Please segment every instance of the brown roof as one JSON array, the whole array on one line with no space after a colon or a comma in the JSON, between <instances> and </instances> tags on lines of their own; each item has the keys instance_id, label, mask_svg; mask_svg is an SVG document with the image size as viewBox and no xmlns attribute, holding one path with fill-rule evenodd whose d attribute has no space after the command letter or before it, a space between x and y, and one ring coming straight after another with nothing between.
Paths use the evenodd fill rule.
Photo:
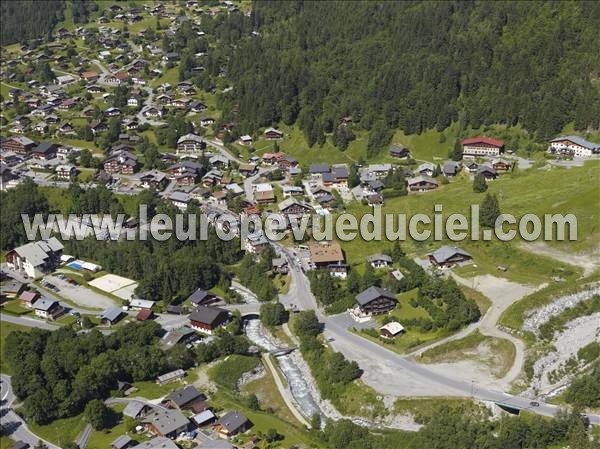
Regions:
<instances>
[{"instance_id":1,"label":"brown roof","mask_svg":"<svg viewBox=\"0 0 600 449\"><path fill-rule=\"evenodd\" d=\"M275 195L273 190L268 190L270 191L264 191L256 192L255 194L255 198L258 202L259 201L275 200Z\"/></svg>"},{"instance_id":2,"label":"brown roof","mask_svg":"<svg viewBox=\"0 0 600 449\"><path fill-rule=\"evenodd\" d=\"M20 299L28 302L32 302L40 295L36 292L30 291L25 291L20 295Z\"/></svg>"},{"instance_id":3,"label":"brown roof","mask_svg":"<svg viewBox=\"0 0 600 449\"><path fill-rule=\"evenodd\" d=\"M153 313L150 309L143 309L137 314L136 319L139 321L145 321L151 318L151 317Z\"/></svg>"},{"instance_id":4,"label":"brown roof","mask_svg":"<svg viewBox=\"0 0 600 449\"><path fill-rule=\"evenodd\" d=\"M311 256L313 263L324 263L344 261L344 256L341 247L339 243L335 241L329 242L314 242L309 244L309 248Z\"/></svg>"},{"instance_id":5,"label":"brown roof","mask_svg":"<svg viewBox=\"0 0 600 449\"><path fill-rule=\"evenodd\" d=\"M98 73L94 71L85 71L87 72L83 72L81 75L84 79L93 78L98 76Z\"/></svg>"}]
</instances>

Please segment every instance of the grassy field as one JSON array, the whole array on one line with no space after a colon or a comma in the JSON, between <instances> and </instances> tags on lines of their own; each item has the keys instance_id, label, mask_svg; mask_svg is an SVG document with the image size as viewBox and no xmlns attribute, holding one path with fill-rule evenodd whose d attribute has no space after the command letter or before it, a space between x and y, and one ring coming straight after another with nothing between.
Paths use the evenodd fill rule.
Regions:
<instances>
[{"instance_id":1,"label":"grassy field","mask_svg":"<svg viewBox=\"0 0 600 449\"><path fill-rule=\"evenodd\" d=\"M9 314L19 316L27 314L31 314L32 310L21 306L19 301L20 300L16 299L3 303L2 307L2 311Z\"/></svg>"},{"instance_id":2,"label":"grassy field","mask_svg":"<svg viewBox=\"0 0 600 449\"><path fill-rule=\"evenodd\" d=\"M512 213L517 219L528 212L542 217L546 213L576 214L579 241L549 242L555 248L577 252L598 246L600 239L600 219L597 207L597 200L600 196L600 161L588 161L584 167L568 169L554 168L547 170L527 170L514 175L504 175L489 184L489 191L498 196L502 213ZM501 276L519 282L536 283L549 282L553 276L575 277L579 274L576 268L556 260L523 250L518 247L519 240L513 242L464 240L460 242L453 242L445 237L441 242L435 242L432 238L424 242L409 240L405 243L406 250L421 257L444 244L452 244L460 247L472 254L476 266L473 274L498 274L496 267L505 264L510 269ZM420 212L432 217L435 203L443 205L443 218L457 212L470 217L470 204L480 204L484 195L474 193L470 182L459 180L440 187L437 191L424 194L417 194L389 199L382 208L382 214L406 214L407 219ZM383 231L381 240L366 241L360 238L341 243L348 261L354 265L362 265L367 255L390 248ZM346 211L358 218L371 211L367 207L357 203L351 203Z\"/></svg>"},{"instance_id":3,"label":"grassy field","mask_svg":"<svg viewBox=\"0 0 600 449\"><path fill-rule=\"evenodd\" d=\"M265 409L269 408L273 410L273 414L285 421L293 424L297 426L301 426L289 409L285 403L278 390L270 370L266 370L265 375L259 379L250 382L242 387L241 392L243 394L255 394L258 398L262 408Z\"/></svg>"},{"instance_id":4,"label":"grassy field","mask_svg":"<svg viewBox=\"0 0 600 449\"><path fill-rule=\"evenodd\" d=\"M0 372L7 374L12 374L12 370L4 356L4 343L7 336L13 331L23 331L28 332L32 329L30 327L22 326L8 322L2 321L0 324Z\"/></svg>"},{"instance_id":5,"label":"grassy field","mask_svg":"<svg viewBox=\"0 0 600 449\"><path fill-rule=\"evenodd\" d=\"M393 408L394 412L398 414L411 414L415 416L426 417L433 416L438 408L442 406L450 407L460 409L469 412L474 412L480 409L479 408L478 404L468 399L450 398L452 397L436 397L434 398L399 398L395 400Z\"/></svg>"},{"instance_id":6,"label":"grassy field","mask_svg":"<svg viewBox=\"0 0 600 449\"><path fill-rule=\"evenodd\" d=\"M50 442L59 446L74 441L85 426L86 423L82 415L77 415L77 416L69 418L55 420L50 424L41 426L30 422L28 422L28 426L33 433Z\"/></svg>"},{"instance_id":7,"label":"grassy field","mask_svg":"<svg viewBox=\"0 0 600 449\"><path fill-rule=\"evenodd\" d=\"M461 360L472 360L479 361L489 366L496 377L501 378L505 376L512 366L514 361L516 351L514 346L510 341L493 337L484 336L478 330L461 339L455 340L425 351L418 360L421 363L429 364L434 363L449 363ZM483 345L487 346L488 351L480 351Z\"/></svg>"},{"instance_id":8,"label":"grassy field","mask_svg":"<svg viewBox=\"0 0 600 449\"><path fill-rule=\"evenodd\" d=\"M89 449L104 449L109 448L112 442L120 436L125 434L128 430L126 423L122 416L117 424L112 428L99 431L97 430L93 430L88 441L86 448ZM140 443L148 439L145 435L131 435L134 440ZM124 410L124 404L118 404L110 407L119 414Z\"/></svg>"}]
</instances>

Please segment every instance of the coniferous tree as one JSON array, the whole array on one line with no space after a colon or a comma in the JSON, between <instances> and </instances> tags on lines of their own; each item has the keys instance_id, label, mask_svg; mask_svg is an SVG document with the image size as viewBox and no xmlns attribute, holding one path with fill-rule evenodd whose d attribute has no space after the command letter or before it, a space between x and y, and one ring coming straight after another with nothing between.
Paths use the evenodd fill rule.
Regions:
<instances>
[{"instance_id":1,"label":"coniferous tree","mask_svg":"<svg viewBox=\"0 0 600 449\"><path fill-rule=\"evenodd\" d=\"M482 173L477 173L474 178L473 183L473 191L477 193L482 193L486 191L488 187L485 178Z\"/></svg>"},{"instance_id":2,"label":"coniferous tree","mask_svg":"<svg viewBox=\"0 0 600 449\"><path fill-rule=\"evenodd\" d=\"M482 226L490 227L494 227L496 220L501 214L499 204L496 196L491 194L487 193L485 197L480 206L480 222Z\"/></svg>"}]
</instances>

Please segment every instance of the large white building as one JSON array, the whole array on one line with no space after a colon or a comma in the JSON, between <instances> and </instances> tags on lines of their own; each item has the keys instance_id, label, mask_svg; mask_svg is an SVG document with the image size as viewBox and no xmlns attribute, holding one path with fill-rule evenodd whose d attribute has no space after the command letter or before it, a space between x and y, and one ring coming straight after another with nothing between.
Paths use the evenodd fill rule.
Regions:
<instances>
[{"instance_id":1,"label":"large white building","mask_svg":"<svg viewBox=\"0 0 600 449\"><path fill-rule=\"evenodd\" d=\"M504 150L504 141L486 137L476 137L476 138L463 139L463 157L498 157Z\"/></svg>"},{"instance_id":2,"label":"large white building","mask_svg":"<svg viewBox=\"0 0 600 449\"><path fill-rule=\"evenodd\" d=\"M547 151L553 154L566 155L583 158L587 158L600 153L600 144L595 144L577 136L561 136L550 141L550 145Z\"/></svg>"},{"instance_id":3,"label":"large white building","mask_svg":"<svg viewBox=\"0 0 600 449\"><path fill-rule=\"evenodd\" d=\"M31 278L35 279L41 277L46 273L53 271L59 265L62 252L64 247L60 241L54 237L36 242L31 242L25 245L15 248L6 255L6 262L8 267L12 269L21 271Z\"/></svg>"}]
</instances>

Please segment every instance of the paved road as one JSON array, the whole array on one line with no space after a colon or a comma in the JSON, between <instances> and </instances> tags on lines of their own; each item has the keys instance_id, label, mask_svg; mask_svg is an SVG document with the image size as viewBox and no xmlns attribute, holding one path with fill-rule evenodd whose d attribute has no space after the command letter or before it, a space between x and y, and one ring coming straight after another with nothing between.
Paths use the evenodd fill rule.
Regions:
<instances>
[{"instance_id":1,"label":"paved road","mask_svg":"<svg viewBox=\"0 0 600 449\"><path fill-rule=\"evenodd\" d=\"M331 340L331 345L350 359L357 361L364 372L363 380L378 391L387 394L406 396L406 392L411 389L421 393L414 396L450 396L473 397L481 400L494 402L521 409L525 409L544 416L553 416L558 412L559 407L538 401L540 406L532 407L530 398L509 395L503 392L486 389L464 379L456 379L448 375L441 375L400 355L377 344L348 331L346 322L341 323L334 317L325 316L318 308L307 278L298 267L290 250L280 247L286 255L290 267L291 285L288 294L280 296L280 301L289 307L293 303L299 310L315 310L320 321L324 323L324 335ZM600 415L589 415L592 424L600 425Z\"/></svg>"},{"instance_id":2,"label":"paved road","mask_svg":"<svg viewBox=\"0 0 600 449\"><path fill-rule=\"evenodd\" d=\"M80 449L85 449L92 432L92 427L88 422L75 441L79 448Z\"/></svg>"},{"instance_id":3,"label":"paved road","mask_svg":"<svg viewBox=\"0 0 600 449\"><path fill-rule=\"evenodd\" d=\"M13 410L12 405L16 398L13 393L10 381L10 377L6 375L0 375L0 397L1 401L0 410L0 424L9 437L16 441L20 440L29 444L32 449L41 438L32 433L28 428L24 420ZM42 439L49 449L60 449L60 448Z\"/></svg>"},{"instance_id":4,"label":"paved road","mask_svg":"<svg viewBox=\"0 0 600 449\"><path fill-rule=\"evenodd\" d=\"M22 316L24 317L15 316L8 314L4 313L0 313L0 321L4 321L15 324L23 326L32 327L51 331L59 329L61 326L53 324L38 319Z\"/></svg>"},{"instance_id":5,"label":"paved road","mask_svg":"<svg viewBox=\"0 0 600 449\"><path fill-rule=\"evenodd\" d=\"M142 87L143 90L149 94L145 99L144 103L142 107L136 116L141 125L142 124L146 123L152 126L162 126L166 124L166 122L158 121L149 119L145 117L143 113L154 104L151 102L153 101L154 93L153 89L149 87Z\"/></svg>"}]
</instances>

